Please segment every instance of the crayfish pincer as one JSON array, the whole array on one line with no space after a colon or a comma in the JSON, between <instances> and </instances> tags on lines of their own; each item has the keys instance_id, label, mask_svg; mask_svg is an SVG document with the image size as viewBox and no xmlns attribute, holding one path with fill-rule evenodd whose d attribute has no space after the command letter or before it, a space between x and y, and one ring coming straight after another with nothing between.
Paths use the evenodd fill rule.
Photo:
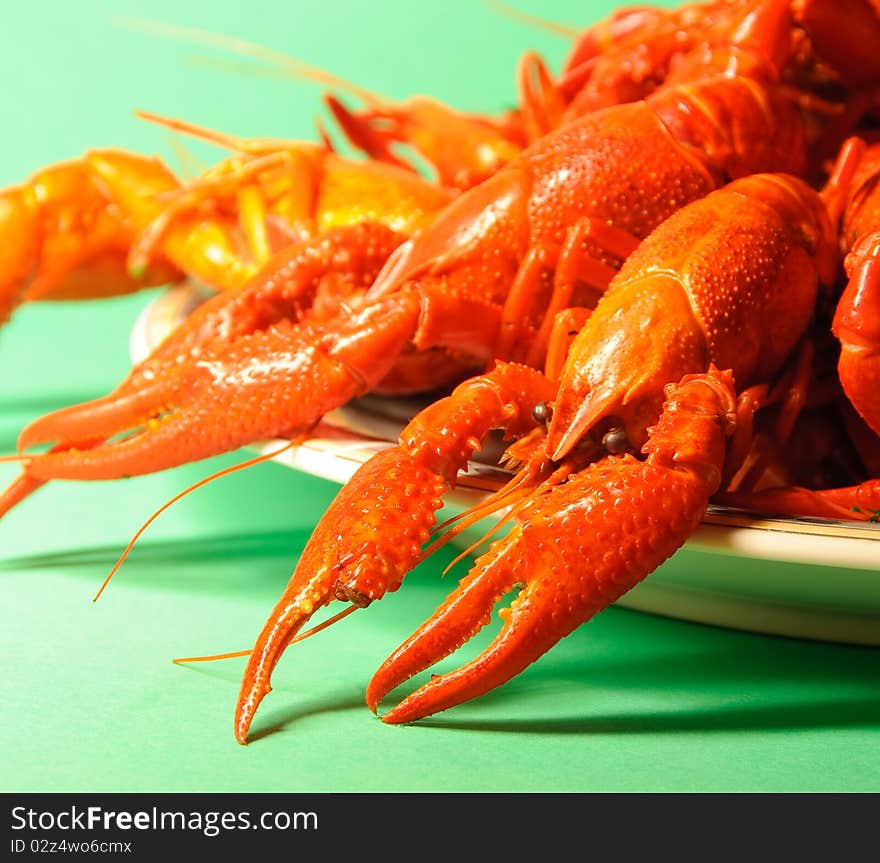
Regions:
<instances>
[{"instance_id":1,"label":"crayfish pincer","mask_svg":"<svg viewBox=\"0 0 880 863\"><path fill-rule=\"evenodd\" d=\"M667 388L664 409L643 450L647 457L643 462L628 454L606 457L571 475L566 482L543 490L541 485L518 513L511 532L476 561L473 568L430 619L384 662L369 684L365 698L373 711L388 691L453 652L484 625L496 603L518 584L525 584L508 609L501 609L504 625L489 647L473 660L457 670L435 677L382 717L388 723L410 722L486 693L522 671L573 630L618 599L675 552L700 522L710 497L720 486L727 439L735 427L735 400L733 375L712 368L705 374L688 376Z\"/></svg>"}]
</instances>

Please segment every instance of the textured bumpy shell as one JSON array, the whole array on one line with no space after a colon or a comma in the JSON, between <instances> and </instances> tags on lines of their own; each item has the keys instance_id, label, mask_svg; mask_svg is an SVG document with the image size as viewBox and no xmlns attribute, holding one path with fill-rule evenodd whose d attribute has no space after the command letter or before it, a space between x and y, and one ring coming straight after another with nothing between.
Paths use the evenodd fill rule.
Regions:
<instances>
[{"instance_id":1,"label":"textured bumpy shell","mask_svg":"<svg viewBox=\"0 0 880 863\"><path fill-rule=\"evenodd\" d=\"M525 585L508 609L502 610L505 623L495 641L475 659L455 671L435 677L383 717L387 722L406 722L434 713L489 691L519 673L567 634L628 591L676 550L692 532L705 511L709 496L718 488L734 406L732 375L711 370L708 375L695 375L670 388L664 410L646 448L647 462L628 455L606 457L537 496L517 514L515 528L475 562L474 567L436 613L387 659L368 686L367 701L374 710L385 693L455 650L486 624L496 603L519 582Z\"/></svg>"},{"instance_id":2,"label":"textured bumpy shell","mask_svg":"<svg viewBox=\"0 0 880 863\"><path fill-rule=\"evenodd\" d=\"M820 263L833 244L820 196L797 178L778 175L754 175L736 181L677 212L653 232L628 259L571 345L550 430L549 446L555 458L560 458L603 417L615 416L623 423L633 444L640 447L662 404L664 385L687 374L705 371L710 362L733 371L740 388L771 378L791 352L815 312Z\"/></svg>"}]
</instances>

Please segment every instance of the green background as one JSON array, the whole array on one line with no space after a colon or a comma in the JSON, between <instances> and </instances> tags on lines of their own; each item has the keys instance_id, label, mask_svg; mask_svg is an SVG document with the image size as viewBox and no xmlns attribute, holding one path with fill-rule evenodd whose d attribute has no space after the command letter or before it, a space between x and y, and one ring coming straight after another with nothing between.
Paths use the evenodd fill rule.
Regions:
<instances>
[{"instance_id":1,"label":"green background","mask_svg":"<svg viewBox=\"0 0 880 863\"><path fill-rule=\"evenodd\" d=\"M89 599L135 529L156 506L208 472L242 459L232 455L153 476L107 484L58 483L43 490L0 523L3 690L2 790L575 791L640 790L880 790L880 651L750 635L611 608L509 684L477 701L403 729L385 726L363 706L363 688L378 663L434 608L457 577L439 578L445 554L413 573L402 591L287 653L245 749L232 740L232 712L244 660L182 668L171 657L248 648L279 594L311 529L337 490L334 485L270 464L225 478L181 502L154 525L99 604ZM231 74L192 58L222 55L122 26L114 17L126 15L229 33L283 50L395 98L426 92L468 110L496 111L512 103L515 60L527 47L542 51L557 69L567 49L564 40L500 17L484 4L465 2L190 2L33 3L6 7L0 31L0 185L19 182L42 165L99 146L121 146L172 156L167 135L132 118L132 109L144 108L246 135L311 137L319 93L308 84ZM0 338L0 448L11 453L19 427L44 411L105 392L126 372L131 323L156 292L101 303L33 306L20 310ZM611 3L521 1L519 7L574 24L585 24L610 10ZM710 557L677 558L680 566L711 566ZM452 668L476 649L470 646L440 668ZM11 479L16 469L4 465L0 479ZM218 153L196 147L205 160Z\"/></svg>"}]
</instances>

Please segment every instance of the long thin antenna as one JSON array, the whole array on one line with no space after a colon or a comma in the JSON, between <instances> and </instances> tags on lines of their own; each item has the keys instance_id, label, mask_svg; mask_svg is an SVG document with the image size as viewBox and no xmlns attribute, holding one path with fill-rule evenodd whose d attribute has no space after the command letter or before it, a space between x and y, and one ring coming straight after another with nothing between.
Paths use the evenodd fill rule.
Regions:
<instances>
[{"instance_id":1,"label":"long thin antenna","mask_svg":"<svg viewBox=\"0 0 880 863\"><path fill-rule=\"evenodd\" d=\"M118 560L104 580L93 599L93 603L98 600L109 583L121 566L145 530L167 509L185 496L211 482L224 476L271 459L277 456L300 443L303 438L299 437L289 442L282 447L260 455L239 464L228 467L214 473L183 490L161 506L141 525L128 544Z\"/></svg>"},{"instance_id":2,"label":"long thin antenna","mask_svg":"<svg viewBox=\"0 0 880 863\"><path fill-rule=\"evenodd\" d=\"M577 38L580 34L577 28L525 12L498 0L483 0L484 4L498 14L509 19L525 25L531 28L537 29L571 40Z\"/></svg>"},{"instance_id":3,"label":"long thin antenna","mask_svg":"<svg viewBox=\"0 0 880 863\"><path fill-rule=\"evenodd\" d=\"M0 456L0 463L19 462L29 462L38 457L37 456L20 453L18 454L9 454Z\"/></svg>"},{"instance_id":4,"label":"long thin antenna","mask_svg":"<svg viewBox=\"0 0 880 863\"><path fill-rule=\"evenodd\" d=\"M178 133L169 130L168 135L171 147L178 161L182 175L188 180L191 180L205 171L207 167L186 147Z\"/></svg>"},{"instance_id":5,"label":"long thin antenna","mask_svg":"<svg viewBox=\"0 0 880 863\"><path fill-rule=\"evenodd\" d=\"M352 604L335 615L292 638L289 644L300 642L337 622L362 607ZM248 656L252 653L252 649L244 650L212 655L175 658L171 660L176 664L206 662Z\"/></svg>"},{"instance_id":6,"label":"long thin antenna","mask_svg":"<svg viewBox=\"0 0 880 863\"><path fill-rule=\"evenodd\" d=\"M251 649L237 651L203 656L179 657L172 660L173 664L183 664L190 663L207 662L247 656L251 654Z\"/></svg>"},{"instance_id":7,"label":"long thin antenna","mask_svg":"<svg viewBox=\"0 0 880 863\"><path fill-rule=\"evenodd\" d=\"M187 42L217 47L239 55L264 61L277 68L284 69L296 77L309 79L328 86L346 91L374 107L385 105L390 101L352 82L265 46L242 39L196 28L128 17L117 17L113 21L121 27L152 33Z\"/></svg>"}]
</instances>

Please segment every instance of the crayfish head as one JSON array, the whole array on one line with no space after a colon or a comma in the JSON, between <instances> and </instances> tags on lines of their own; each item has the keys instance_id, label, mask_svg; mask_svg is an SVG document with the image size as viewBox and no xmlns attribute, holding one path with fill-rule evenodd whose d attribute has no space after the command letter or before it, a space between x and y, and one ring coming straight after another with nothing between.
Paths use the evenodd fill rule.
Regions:
<instances>
[{"instance_id":1,"label":"crayfish head","mask_svg":"<svg viewBox=\"0 0 880 863\"><path fill-rule=\"evenodd\" d=\"M553 461L559 461L575 448L580 441L592 433L598 441L614 429L620 430L607 439L606 448L640 447L647 439L647 426L656 420L663 403L663 386L687 374L705 369L708 361L706 342L686 295L676 278L666 273L655 273L645 277L627 277L625 267L612 287L603 297L572 343L560 380L560 385L548 431L547 449Z\"/></svg>"}]
</instances>

